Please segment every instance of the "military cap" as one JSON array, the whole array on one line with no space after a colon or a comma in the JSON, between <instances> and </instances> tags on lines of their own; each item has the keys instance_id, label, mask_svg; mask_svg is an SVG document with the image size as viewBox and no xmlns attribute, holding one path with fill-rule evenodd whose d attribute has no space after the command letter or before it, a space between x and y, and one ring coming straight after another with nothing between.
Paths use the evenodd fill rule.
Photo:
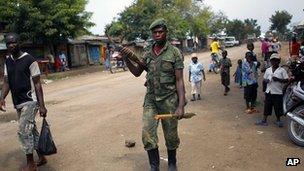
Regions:
<instances>
[{"instance_id":1,"label":"military cap","mask_svg":"<svg viewBox=\"0 0 304 171\"><path fill-rule=\"evenodd\" d=\"M163 28L167 29L167 25L165 20L162 18L158 19L157 19L150 25L149 29L151 30L158 26L161 27L165 27Z\"/></svg>"}]
</instances>

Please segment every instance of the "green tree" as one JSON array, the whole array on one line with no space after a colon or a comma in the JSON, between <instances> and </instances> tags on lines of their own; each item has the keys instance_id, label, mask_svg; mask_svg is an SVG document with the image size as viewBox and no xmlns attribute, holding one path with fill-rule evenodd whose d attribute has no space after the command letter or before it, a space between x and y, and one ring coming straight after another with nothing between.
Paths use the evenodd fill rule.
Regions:
<instances>
[{"instance_id":1,"label":"green tree","mask_svg":"<svg viewBox=\"0 0 304 171\"><path fill-rule=\"evenodd\" d=\"M245 31L247 35L249 34L253 35L251 34L255 34L257 37L260 36L261 32L261 27L257 24L257 20L255 19L245 19L244 21L245 27Z\"/></svg>"},{"instance_id":2,"label":"green tree","mask_svg":"<svg viewBox=\"0 0 304 171\"><path fill-rule=\"evenodd\" d=\"M217 34L226 29L226 26L228 22L229 21L227 17L223 12L218 12L220 13L214 13L211 18L209 22L210 28L211 35L212 34Z\"/></svg>"},{"instance_id":3,"label":"green tree","mask_svg":"<svg viewBox=\"0 0 304 171\"><path fill-rule=\"evenodd\" d=\"M226 26L226 30L227 34L231 36L235 36L236 38L236 39L240 40L244 40L246 37L245 27L245 23L243 21L236 19L233 20L228 22Z\"/></svg>"},{"instance_id":4,"label":"green tree","mask_svg":"<svg viewBox=\"0 0 304 171\"><path fill-rule=\"evenodd\" d=\"M198 3L193 3L191 8L190 10L189 17L185 18L187 19L190 26L190 34L199 38L207 36L210 32L209 22L210 18L211 20L212 14L209 8L207 7L203 7L197 4Z\"/></svg>"},{"instance_id":5,"label":"green tree","mask_svg":"<svg viewBox=\"0 0 304 171\"><path fill-rule=\"evenodd\" d=\"M7 23L7 30L19 33L23 40L33 40L34 43L41 42L45 44L54 44L67 39L68 38L73 38L77 36L85 33L89 33L87 29L95 24L89 21L92 13L85 11L85 5L87 4L87 0L8 0L6 1L0 1L0 20Z\"/></svg>"},{"instance_id":6,"label":"green tree","mask_svg":"<svg viewBox=\"0 0 304 171\"><path fill-rule=\"evenodd\" d=\"M280 34L283 35L288 31L287 26L291 21L292 17L293 16L286 11L284 10L282 11L276 11L275 14L270 17L270 22L272 23L270 27L271 30L275 30L276 31Z\"/></svg>"},{"instance_id":7,"label":"green tree","mask_svg":"<svg viewBox=\"0 0 304 171\"><path fill-rule=\"evenodd\" d=\"M191 0L153 0L155 1L147 0L136 0L132 5L128 7L121 13L120 13L118 18L109 25L106 26L106 31L107 29L109 35L119 37L123 37L127 40L133 40L136 38L141 38L146 40L150 37L150 33L149 26L156 18L163 18L167 20L169 32L169 37L174 38L181 39L185 39L188 33L198 36L207 35L209 31L208 23L211 16L210 10L207 8L203 8L198 2ZM116 23L119 23L120 27L118 29Z\"/></svg>"}]
</instances>

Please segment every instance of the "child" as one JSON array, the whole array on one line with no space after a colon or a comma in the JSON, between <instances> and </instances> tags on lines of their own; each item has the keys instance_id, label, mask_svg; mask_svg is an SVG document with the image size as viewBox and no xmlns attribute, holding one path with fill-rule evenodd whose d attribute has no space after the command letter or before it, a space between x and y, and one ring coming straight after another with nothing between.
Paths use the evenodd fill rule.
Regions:
<instances>
[{"instance_id":1,"label":"child","mask_svg":"<svg viewBox=\"0 0 304 171\"><path fill-rule=\"evenodd\" d=\"M254 50L254 44L252 42L248 42L247 45L247 50L252 53L253 57L253 61L257 61L257 57L253 50Z\"/></svg>"},{"instance_id":2,"label":"child","mask_svg":"<svg viewBox=\"0 0 304 171\"><path fill-rule=\"evenodd\" d=\"M193 97L191 100L191 101L195 101L196 99L195 95L197 94L198 97L197 98L198 100L202 100L201 99L200 93L201 94L202 79L203 77L204 81L206 80L205 77L204 68L202 63L198 62L197 54L196 53L192 53L194 54L191 54L191 59L192 61L189 66L189 82L191 82L191 89L192 87L191 93Z\"/></svg>"},{"instance_id":3,"label":"child","mask_svg":"<svg viewBox=\"0 0 304 171\"><path fill-rule=\"evenodd\" d=\"M233 76L236 78L234 79L236 84L241 88L242 88L242 61L240 58L238 61L238 67L237 67L235 72Z\"/></svg>"},{"instance_id":4,"label":"child","mask_svg":"<svg viewBox=\"0 0 304 171\"><path fill-rule=\"evenodd\" d=\"M254 49L254 44L252 42L248 42L250 43L247 43L247 46L248 52L251 52L253 56L253 61L257 63L257 68L259 69L261 64L260 63L257 58L257 56L255 52L253 51Z\"/></svg>"},{"instance_id":5,"label":"child","mask_svg":"<svg viewBox=\"0 0 304 171\"><path fill-rule=\"evenodd\" d=\"M223 86L225 87L224 93L225 97L230 90L229 86L230 84L230 67L232 66L231 61L227 56L227 52L228 51L224 50L222 52L222 57L219 62L220 63L221 75L221 81Z\"/></svg>"},{"instance_id":6,"label":"child","mask_svg":"<svg viewBox=\"0 0 304 171\"><path fill-rule=\"evenodd\" d=\"M55 57L55 61L54 65L56 73L57 72L62 71L62 63L59 57Z\"/></svg>"},{"instance_id":7,"label":"child","mask_svg":"<svg viewBox=\"0 0 304 171\"><path fill-rule=\"evenodd\" d=\"M270 60L272 67L268 68L265 73L264 76L264 80L267 84L267 85L265 93L264 116L262 120L257 121L255 124L258 125L266 126L268 125L267 121L267 117L271 115L272 113L272 108L274 107L275 112L277 119L278 120L274 123L279 127L283 127L283 123L280 119L280 118L283 114L283 89L284 83L288 83L288 75L285 69L284 69L280 67L279 66L281 60L278 54L276 53L275 53L271 55Z\"/></svg>"},{"instance_id":8,"label":"child","mask_svg":"<svg viewBox=\"0 0 304 171\"><path fill-rule=\"evenodd\" d=\"M247 42L247 46L248 52L252 53L253 58L253 62L256 63L257 72L254 74L256 74L256 78L258 78L258 75L260 67L260 63L257 59L257 56L253 50L254 50L254 44L252 42L249 42L248 44ZM253 106L255 107L257 103L257 94L255 94L254 98L254 102ZM257 85L258 88L258 82L256 83Z\"/></svg>"},{"instance_id":9,"label":"child","mask_svg":"<svg viewBox=\"0 0 304 171\"><path fill-rule=\"evenodd\" d=\"M245 56L246 59L243 61L242 66L242 83L244 87L244 98L246 101L246 106L247 108L245 112L248 114L252 114L254 112L258 112L254 108L255 99L257 95L257 86L258 88L257 81L257 63L253 61L253 56L251 52L247 52Z\"/></svg>"}]
</instances>

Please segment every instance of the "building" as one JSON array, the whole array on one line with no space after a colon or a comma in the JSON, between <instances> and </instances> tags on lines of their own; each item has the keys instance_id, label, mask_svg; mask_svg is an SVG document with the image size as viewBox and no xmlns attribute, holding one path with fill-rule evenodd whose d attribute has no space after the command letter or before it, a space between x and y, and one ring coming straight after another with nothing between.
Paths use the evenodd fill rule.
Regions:
<instances>
[{"instance_id":1,"label":"building","mask_svg":"<svg viewBox=\"0 0 304 171\"><path fill-rule=\"evenodd\" d=\"M105 54L106 44L108 43L108 39L106 37L102 36L96 36L86 35L77 38L73 40L72 39L68 40L68 56L70 57L71 61L71 66L69 67L76 67L81 66L98 64L102 63L105 58Z\"/></svg>"}]
</instances>

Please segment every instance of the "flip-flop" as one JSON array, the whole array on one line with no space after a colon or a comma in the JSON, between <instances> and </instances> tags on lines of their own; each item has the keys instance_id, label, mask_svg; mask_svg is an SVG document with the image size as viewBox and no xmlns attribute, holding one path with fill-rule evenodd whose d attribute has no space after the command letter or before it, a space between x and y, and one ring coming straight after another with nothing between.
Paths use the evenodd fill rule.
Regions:
<instances>
[{"instance_id":1,"label":"flip-flop","mask_svg":"<svg viewBox=\"0 0 304 171\"><path fill-rule=\"evenodd\" d=\"M255 125L264 126L268 126L268 123L262 120L258 120L255 124Z\"/></svg>"}]
</instances>

